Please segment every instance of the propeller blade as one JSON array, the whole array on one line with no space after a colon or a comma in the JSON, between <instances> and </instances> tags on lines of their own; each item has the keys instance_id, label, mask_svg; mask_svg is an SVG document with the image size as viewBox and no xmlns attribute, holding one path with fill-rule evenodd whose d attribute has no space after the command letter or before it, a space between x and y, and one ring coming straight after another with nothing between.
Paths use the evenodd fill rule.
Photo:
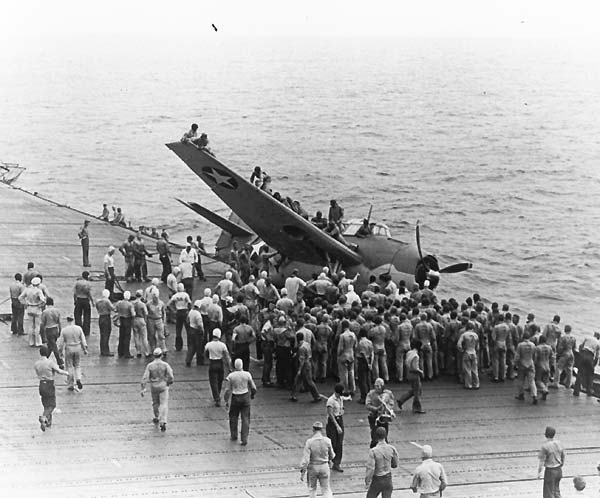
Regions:
<instances>
[{"instance_id":1,"label":"propeller blade","mask_svg":"<svg viewBox=\"0 0 600 498\"><path fill-rule=\"evenodd\" d=\"M459 263L451 265L440 270L440 273L457 273L468 270L469 269L473 267L472 263L462 262L464 263Z\"/></svg>"},{"instance_id":2,"label":"propeller blade","mask_svg":"<svg viewBox=\"0 0 600 498\"><path fill-rule=\"evenodd\" d=\"M417 221L416 228L416 239L417 247L419 255L420 260L422 261L423 259L421 248L420 236L420 232L419 221Z\"/></svg>"}]
</instances>

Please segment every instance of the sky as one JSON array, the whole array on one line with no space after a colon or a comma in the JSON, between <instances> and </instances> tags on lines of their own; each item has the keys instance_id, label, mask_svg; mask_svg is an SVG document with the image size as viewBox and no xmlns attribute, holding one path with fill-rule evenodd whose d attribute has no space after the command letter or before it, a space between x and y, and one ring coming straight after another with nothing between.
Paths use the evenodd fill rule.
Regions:
<instances>
[{"instance_id":1,"label":"sky","mask_svg":"<svg viewBox=\"0 0 600 498\"><path fill-rule=\"evenodd\" d=\"M0 38L13 38L39 36L113 35L118 34L180 36L216 36L211 24L216 26L221 35L241 36L250 35L273 36L287 35L330 36L453 36L480 37L489 36L512 37L561 37L598 36L600 4L597 0L434 0L307 0L301 1L271 0L195 0L180 2L152 0L0 0Z\"/></svg>"}]
</instances>

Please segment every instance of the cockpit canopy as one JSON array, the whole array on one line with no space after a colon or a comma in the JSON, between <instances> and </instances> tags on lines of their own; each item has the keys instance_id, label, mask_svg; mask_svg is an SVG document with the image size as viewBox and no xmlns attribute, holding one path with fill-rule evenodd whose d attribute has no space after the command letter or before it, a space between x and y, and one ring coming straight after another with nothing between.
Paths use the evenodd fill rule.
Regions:
<instances>
[{"instance_id":1,"label":"cockpit canopy","mask_svg":"<svg viewBox=\"0 0 600 498\"><path fill-rule=\"evenodd\" d=\"M363 219L351 219L351 220L344 222L343 236L356 236L357 232L363 225ZM382 236L384 237L391 238L391 234L389 228L385 224L374 222L370 222L369 225L370 231L370 235Z\"/></svg>"}]
</instances>

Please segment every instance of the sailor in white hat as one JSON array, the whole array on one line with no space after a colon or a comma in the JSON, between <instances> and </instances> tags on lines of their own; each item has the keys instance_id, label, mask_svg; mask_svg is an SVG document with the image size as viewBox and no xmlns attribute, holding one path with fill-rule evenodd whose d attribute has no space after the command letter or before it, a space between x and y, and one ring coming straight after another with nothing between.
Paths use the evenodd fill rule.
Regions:
<instances>
[{"instance_id":1,"label":"sailor in white hat","mask_svg":"<svg viewBox=\"0 0 600 498\"><path fill-rule=\"evenodd\" d=\"M98 320L100 335L100 355L109 357L115 355L109 351L109 342L112 326L111 313L115 311L115 308L109 299L111 292L107 289L102 290L102 298L98 299L95 304L98 315Z\"/></svg>"},{"instance_id":2,"label":"sailor in white hat","mask_svg":"<svg viewBox=\"0 0 600 498\"><path fill-rule=\"evenodd\" d=\"M433 453L431 445L420 445L414 442L410 443L421 449L421 456L422 462L415 470L411 486L414 493L420 493L421 497L441 496L447 485L447 479L444 468L440 463L436 462L432 459Z\"/></svg>"},{"instance_id":3,"label":"sailor in white hat","mask_svg":"<svg viewBox=\"0 0 600 498\"><path fill-rule=\"evenodd\" d=\"M33 347L38 347L42 345L40 333L40 322L42 310L46 302L46 297L40 288L41 280L38 276L31 279L31 285L25 288L19 296L19 301L23 304L25 309L24 318L24 329L28 335L29 341L29 345Z\"/></svg>"},{"instance_id":4,"label":"sailor in white hat","mask_svg":"<svg viewBox=\"0 0 600 498\"><path fill-rule=\"evenodd\" d=\"M189 327L187 331L187 352L185 362L186 367L190 367L194 356L196 356L196 362L197 366L204 364L203 358L204 336L205 335L202 315L200 311L202 304L201 300L196 300L191 311L188 313L188 319Z\"/></svg>"},{"instance_id":5,"label":"sailor in white hat","mask_svg":"<svg viewBox=\"0 0 600 498\"><path fill-rule=\"evenodd\" d=\"M175 347L176 351L182 351L183 345L182 330L188 315L188 310L191 308L192 302L182 283L177 284L177 292L172 296L167 304L167 308L175 308L176 318L176 332Z\"/></svg>"},{"instance_id":6,"label":"sailor in white hat","mask_svg":"<svg viewBox=\"0 0 600 498\"><path fill-rule=\"evenodd\" d=\"M257 391L256 386L250 373L243 370L243 361L239 358L234 361L234 372L230 373L225 380L223 389L226 406L229 406L229 415L230 437L232 441L238 440L238 421L241 415L241 431L239 431L242 446L246 446L248 442L249 429L250 425L250 404Z\"/></svg>"},{"instance_id":7,"label":"sailor in white hat","mask_svg":"<svg viewBox=\"0 0 600 498\"><path fill-rule=\"evenodd\" d=\"M160 425L160 431L165 432L168 419L169 386L173 384L174 380L173 370L169 364L162 360L162 352L161 348L156 348L153 352L154 359L146 367L141 383L141 394L143 398L146 391L146 384L150 382L150 389L152 397L152 405L154 414L153 423Z\"/></svg>"},{"instance_id":8,"label":"sailor in white hat","mask_svg":"<svg viewBox=\"0 0 600 498\"><path fill-rule=\"evenodd\" d=\"M212 340L205 345L204 352L209 360L209 367L208 371L209 383L215 406L220 406L220 395L224 377L224 372L225 364L229 370L231 367L231 359L225 343L221 342L221 329L215 328L212 332Z\"/></svg>"},{"instance_id":9,"label":"sailor in white hat","mask_svg":"<svg viewBox=\"0 0 600 498\"><path fill-rule=\"evenodd\" d=\"M119 358L124 358L128 359L133 358L130 352L130 345L133 322L135 311L133 304L130 300L132 294L128 291L123 292L123 299L117 302L115 306L117 314L119 318L119 331L118 354Z\"/></svg>"}]
</instances>

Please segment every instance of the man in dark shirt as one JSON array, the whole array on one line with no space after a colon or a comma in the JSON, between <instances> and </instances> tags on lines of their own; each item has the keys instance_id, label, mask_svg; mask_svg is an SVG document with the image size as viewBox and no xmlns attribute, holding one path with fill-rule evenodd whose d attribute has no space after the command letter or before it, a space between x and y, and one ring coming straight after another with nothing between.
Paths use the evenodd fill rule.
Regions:
<instances>
[{"instance_id":1,"label":"man in dark shirt","mask_svg":"<svg viewBox=\"0 0 600 498\"><path fill-rule=\"evenodd\" d=\"M84 267L90 267L91 265L89 262L89 236L88 232L89 220L85 220L83 225L78 234L81 244L82 248L83 264Z\"/></svg>"},{"instance_id":2,"label":"man in dark shirt","mask_svg":"<svg viewBox=\"0 0 600 498\"><path fill-rule=\"evenodd\" d=\"M171 253L169 244L167 240L167 236L166 232L163 232L160 239L156 242L156 248L159 255L159 259L162 265L162 269L161 280L166 284L168 275L170 274L172 269L171 260Z\"/></svg>"}]
</instances>

